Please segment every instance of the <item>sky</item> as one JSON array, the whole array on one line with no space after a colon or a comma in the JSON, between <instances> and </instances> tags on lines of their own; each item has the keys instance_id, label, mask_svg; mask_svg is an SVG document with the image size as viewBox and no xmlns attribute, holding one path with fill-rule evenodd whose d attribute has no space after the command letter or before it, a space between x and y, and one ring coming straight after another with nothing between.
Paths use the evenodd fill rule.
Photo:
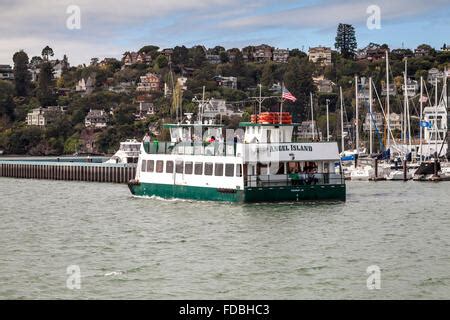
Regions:
<instances>
[{"instance_id":1,"label":"sky","mask_svg":"<svg viewBox=\"0 0 450 320\"><path fill-rule=\"evenodd\" d=\"M52 47L58 59L66 53L72 66L90 62L91 57L110 57L121 58L124 51L136 51L145 45L152 44L164 48L180 45L192 46L200 44L210 47L220 45L229 48L265 43L280 48L297 48L305 50L318 45L333 47L337 25L342 22L355 25L358 47L362 48L371 42L386 43L392 48L414 48L424 42L440 49L444 43L450 44L450 0L277 0L128 0L124 1L102 0L0 0L0 64L12 64L12 55L19 50L24 50L31 57L39 54L46 45ZM371 13L367 13L368 6L379 7L381 27L377 29L368 29L367 22ZM67 28L67 21L74 22L73 11L68 12L68 7L75 5L80 9L80 28Z\"/></svg>"}]
</instances>

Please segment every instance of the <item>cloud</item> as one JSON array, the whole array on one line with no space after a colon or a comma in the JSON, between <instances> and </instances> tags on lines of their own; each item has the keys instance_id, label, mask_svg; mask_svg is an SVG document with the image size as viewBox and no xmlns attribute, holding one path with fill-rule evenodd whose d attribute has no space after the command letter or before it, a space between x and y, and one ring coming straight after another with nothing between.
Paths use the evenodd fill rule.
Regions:
<instances>
[{"instance_id":1,"label":"cloud","mask_svg":"<svg viewBox=\"0 0 450 320\"><path fill-rule=\"evenodd\" d=\"M372 0L345 0L341 1L333 0L323 1L317 4L306 6L301 6L271 13L240 18L223 22L222 26L230 28L245 29L279 27L326 28L330 26L335 27L339 22L352 23L365 23L368 16L366 9L371 5L377 5L380 7L382 20L387 21L415 16L421 14L449 5L448 0L430 0L426 1L420 0L379 0L375 2Z\"/></svg>"},{"instance_id":2,"label":"cloud","mask_svg":"<svg viewBox=\"0 0 450 320\"><path fill-rule=\"evenodd\" d=\"M449 0L304 0L300 1L290 0L131 0L124 1L110 0L93 1L89 0L0 0L0 63L11 63L11 57L16 50L23 49L31 56L38 55L44 46L50 45L58 57L67 54L72 64L87 63L91 57L120 57L122 52L129 50L136 50L146 44L154 44L165 47L181 44L190 45L202 43L208 45L241 46L258 42L265 42L275 45L282 43L291 47L297 46L298 40L316 42L323 35L330 39L331 28L335 29L337 23L344 22L359 24L365 23L367 6L375 2L382 8L382 23L399 21L409 18L417 20L428 12L432 12L448 21ZM66 10L69 5L78 5L81 10L81 30L67 30L66 23L68 16Z\"/></svg>"}]
</instances>

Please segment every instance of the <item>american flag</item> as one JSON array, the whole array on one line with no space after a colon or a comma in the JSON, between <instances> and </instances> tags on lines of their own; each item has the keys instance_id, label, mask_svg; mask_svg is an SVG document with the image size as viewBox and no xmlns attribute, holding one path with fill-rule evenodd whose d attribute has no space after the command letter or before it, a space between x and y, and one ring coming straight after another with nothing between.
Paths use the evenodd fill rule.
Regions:
<instances>
[{"instance_id":1,"label":"american flag","mask_svg":"<svg viewBox=\"0 0 450 320\"><path fill-rule=\"evenodd\" d=\"M283 86L282 93L282 98L293 102L295 103L297 100L297 98Z\"/></svg>"}]
</instances>

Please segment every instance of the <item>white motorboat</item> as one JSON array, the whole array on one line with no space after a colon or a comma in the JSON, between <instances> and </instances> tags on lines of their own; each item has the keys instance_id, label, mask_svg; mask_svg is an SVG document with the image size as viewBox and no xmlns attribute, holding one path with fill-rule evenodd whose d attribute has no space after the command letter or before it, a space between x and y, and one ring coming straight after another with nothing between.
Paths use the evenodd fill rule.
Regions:
<instances>
[{"instance_id":1,"label":"white motorboat","mask_svg":"<svg viewBox=\"0 0 450 320\"><path fill-rule=\"evenodd\" d=\"M368 181L373 178L375 177L375 170L370 166L364 166L366 167L362 167L352 168L350 176L352 181Z\"/></svg>"},{"instance_id":2,"label":"white motorboat","mask_svg":"<svg viewBox=\"0 0 450 320\"><path fill-rule=\"evenodd\" d=\"M120 142L120 147L118 151L106 163L110 163L114 164L118 163L123 164L137 163L138 162L141 145L141 143L134 139L130 139L126 141L121 143Z\"/></svg>"}]
</instances>

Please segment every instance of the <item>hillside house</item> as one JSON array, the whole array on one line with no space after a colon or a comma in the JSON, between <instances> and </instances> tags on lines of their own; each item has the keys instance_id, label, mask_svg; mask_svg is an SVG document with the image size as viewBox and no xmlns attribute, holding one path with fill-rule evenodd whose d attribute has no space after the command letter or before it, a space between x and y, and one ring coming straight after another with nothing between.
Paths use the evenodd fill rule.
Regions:
<instances>
[{"instance_id":1,"label":"hillside house","mask_svg":"<svg viewBox=\"0 0 450 320\"><path fill-rule=\"evenodd\" d=\"M322 47L321 46L317 47L309 48L309 52L308 56L310 61L314 63L318 63L323 66L328 66L332 65L332 52L331 48L327 47Z\"/></svg>"},{"instance_id":2,"label":"hillside house","mask_svg":"<svg viewBox=\"0 0 450 320\"><path fill-rule=\"evenodd\" d=\"M152 73L149 73L144 76L140 76L140 81L138 85L136 90L139 92L160 92L162 89L162 82L160 76L156 74Z\"/></svg>"}]
</instances>

